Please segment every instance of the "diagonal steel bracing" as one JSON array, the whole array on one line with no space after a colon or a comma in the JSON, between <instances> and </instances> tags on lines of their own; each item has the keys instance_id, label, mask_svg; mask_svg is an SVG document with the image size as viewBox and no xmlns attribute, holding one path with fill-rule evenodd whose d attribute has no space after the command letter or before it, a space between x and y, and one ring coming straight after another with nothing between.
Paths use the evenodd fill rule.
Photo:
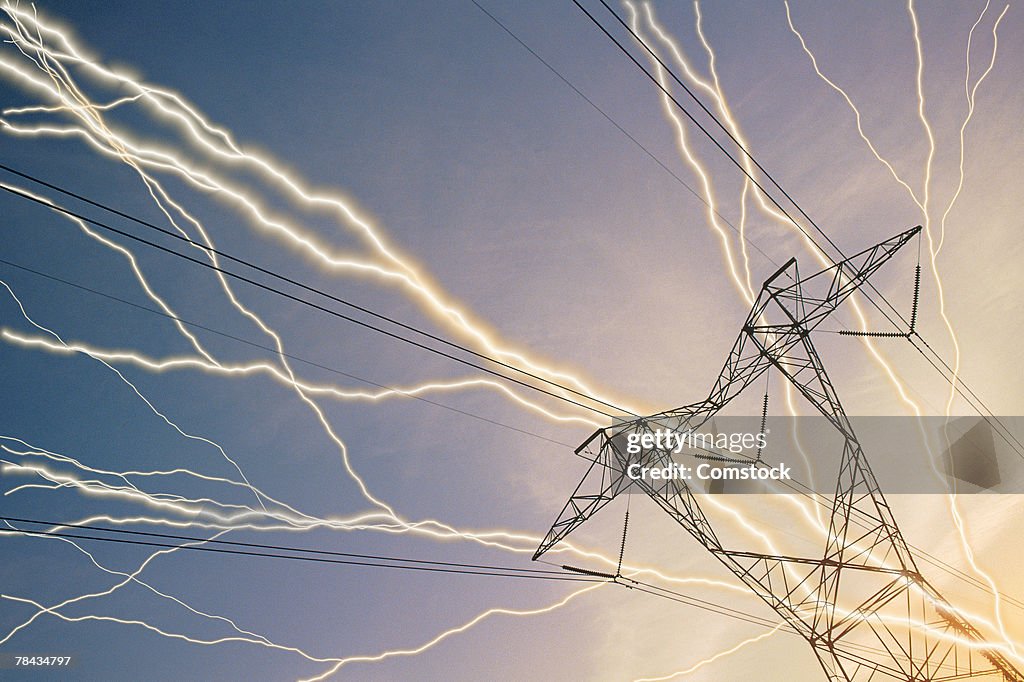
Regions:
<instances>
[{"instance_id":1,"label":"diagonal steel bracing","mask_svg":"<svg viewBox=\"0 0 1024 682\"><path fill-rule=\"evenodd\" d=\"M828 679L837 681L998 679L1024 682L1024 676L994 647L982 641L980 633L956 612L920 574L811 339L811 333L921 229L919 225L802 279L795 259L788 261L765 282L707 398L691 405L599 429L576 450L598 453L533 557L539 557L622 493L632 488L645 493L809 642ZM625 446L627 436L664 428L680 433L695 432L759 377L774 368L841 433L843 445L826 540L820 556L806 557L772 555L724 546L701 507L700 498L683 478L650 479L628 477L629 466L664 467L672 463L668 448L645 448L632 454Z\"/></svg>"}]
</instances>

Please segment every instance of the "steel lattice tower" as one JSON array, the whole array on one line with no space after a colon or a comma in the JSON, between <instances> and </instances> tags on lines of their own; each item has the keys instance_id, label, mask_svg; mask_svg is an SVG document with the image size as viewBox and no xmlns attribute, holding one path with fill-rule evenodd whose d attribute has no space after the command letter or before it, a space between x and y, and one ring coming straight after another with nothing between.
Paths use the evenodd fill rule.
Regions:
<instances>
[{"instance_id":1,"label":"steel lattice tower","mask_svg":"<svg viewBox=\"0 0 1024 682\"><path fill-rule=\"evenodd\" d=\"M811 339L811 332L919 231L919 225L809 276L800 279L796 259L791 259L765 282L708 397L696 403L595 431L576 451L595 454L592 464L537 550L535 560L624 491L638 487L783 618L785 623L808 641L830 681L902 680L915 682L982 678L1024 682L1024 677L999 651L983 642L978 631L952 608L920 573L877 482ZM843 446L827 537L821 556L776 556L723 546L690 485L681 478L654 480L628 478L628 466L666 467L671 461L668 450L650 448L631 455L623 445L625 435L650 433L655 426L683 433L697 430L772 367L779 371L841 434Z\"/></svg>"}]
</instances>

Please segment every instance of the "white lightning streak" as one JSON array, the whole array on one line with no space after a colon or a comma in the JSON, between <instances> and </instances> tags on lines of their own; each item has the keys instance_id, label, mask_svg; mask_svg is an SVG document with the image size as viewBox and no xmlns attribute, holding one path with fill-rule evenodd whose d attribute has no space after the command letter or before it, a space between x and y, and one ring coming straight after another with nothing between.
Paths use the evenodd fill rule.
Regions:
<instances>
[{"instance_id":1,"label":"white lightning streak","mask_svg":"<svg viewBox=\"0 0 1024 682\"><path fill-rule=\"evenodd\" d=\"M321 674L313 677L303 679L302 682L314 682L325 679L335 673L342 667L351 663L364 662L376 662L394 657L410 656L419 654L435 646L449 637L463 632L485 619L495 615L504 615L518 617L539 615L549 613L562 607L581 595L604 586L608 583L598 583L573 592L559 601L548 606L534 609L522 610L503 608L492 608L476 616L462 625L448 629L427 642L415 648L392 650L375 655L354 656L343 659Z\"/></svg>"},{"instance_id":2,"label":"white lightning streak","mask_svg":"<svg viewBox=\"0 0 1024 682\"><path fill-rule=\"evenodd\" d=\"M736 652L745 647L770 637L779 631L786 624L780 623L768 631L759 635L743 640L729 649L720 652L708 658L702 660L683 670L677 671L665 676L657 677L637 678L633 682L661 682L685 675L695 672L701 668Z\"/></svg>"},{"instance_id":3,"label":"white lightning streak","mask_svg":"<svg viewBox=\"0 0 1024 682\"><path fill-rule=\"evenodd\" d=\"M57 354L68 355L77 353L116 364L128 364L158 373L178 369L197 369L207 373L231 376L238 375L267 374L283 385L296 387L310 394L326 395L342 400L363 400L378 402L389 398L408 397L435 392L447 392L476 387L483 387L497 391L523 406L556 422L575 422L596 428L602 426L598 422L574 415L561 415L546 409L540 405L523 397L503 384L492 380L472 378L425 383L405 388L387 388L375 392L345 389L332 385L310 383L290 377L275 366L264 362L254 362L239 364L215 361L211 362L195 356L180 356L156 359L131 351L102 349L78 342L52 343L43 338L26 336L0 326L0 338L25 348L39 348Z\"/></svg>"}]
</instances>

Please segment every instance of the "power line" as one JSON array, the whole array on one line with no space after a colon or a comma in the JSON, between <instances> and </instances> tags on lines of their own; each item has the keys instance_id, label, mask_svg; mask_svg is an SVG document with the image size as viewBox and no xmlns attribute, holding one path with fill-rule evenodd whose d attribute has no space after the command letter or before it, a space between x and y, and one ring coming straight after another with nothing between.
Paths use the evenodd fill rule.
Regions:
<instances>
[{"instance_id":1,"label":"power line","mask_svg":"<svg viewBox=\"0 0 1024 682\"><path fill-rule=\"evenodd\" d=\"M532 579L565 582L600 583L617 582L592 576L572 576L560 571L503 566L416 559L400 557L351 553L286 546L202 538L190 536L112 528L83 524L64 523L0 516L0 520L8 525L9 530L0 530L0 534L14 533L34 537L46 537L105 542L166 549L200 551L249 557L287 559L326 564L421 571L460 575ZM630 578L624 578L625 582L617 583L644 593L766 628L776 627L775 623L766 618L714 602ZM20 523L171 540L200 544L184 544L41 530L37 531L12 527L10 523ZM799 634L788 624L778 628L790 634ZM219 545L215 547L201 546L210 544ZM259 549L273 552L252 551Z\"/></svg>"},{"instance_id":2,"label":"power line","mask_svg":"<svg viewBox=\"0 0 1024 682\"><path fill-rule=\"evenodd\" d=\"M823 249L808 232L767 190L758 179L739 162L650 71L577 0L571 0L593 24L682 112L772 203L828 260L835 264L836 260ZM1017 451L1018 455L1024 458L1024 445L1001 421L984 402L931 347L917 331L905 336L911 344L957 393L976 409L983 418L1000 434L1001 438ZM633 30L605 0L599 0L608 11L714 122L749 160L753 163L841 257L845 258L845 253L805 211L800 205L756 159L750 152L707 107L679 77ZM872 283L868 282L867 287L878 296L900 321L909 327L909 322ZM865 291L864 296L895 329L902 331L900 324ZM914 341L915 336L942 366L945 372Z\"/></svg>"},{"instance_id":3,"label":"power line","mask_svg":"<svg viewBox=\"0 0 1024 682\"><path fill-rule=\"evenodd\" d=\"M202 324L172 315L66 279L5 260L0 258L1 263L73 288L162 317L276 354L380 388L402 392L392 387L374 382L287 352L281 353L275 349ZM572 445L543 436L534 432L516 427L467 411L415 395L403 393L409 397L472 418L561 446L568 448L578 457L590 462L595 460L582 452L577 453ZM981 580L945 562L917 546L909 545L916 555L928 563L982 590L989 589ZM783 485L799 495L825 509L830 509L829 505L800 481L783 481ZM1003 599L1019 608L1024 608L1024 602L1003 593ZM859 525L865 527L863 521L858 521Z\"/></svg>"},{"instance_id":4,"label":"power line","mask_svg":"<svg viewBox=\"0 0 1024 682\"><path fill-rule=\"evenodd\" d=\"M768 628L774 627L776 623L764 618L706 600L701 599L677 592L630 580L638 584L621 583L627 587L657 597L666 599L724 616L752 624ZM799 634L790 627L785 626L781 628L792 634Z\"/></svg>"},{"instance_id":5,"label":"power line","mask_svg":"<svg viewBox=\"0 0 1024 682\"><path fill-rule=\"evenodd\" d=\"M324 291L187 237L54 184L0 163L0 169L27 180L138 224L195 247L209 254L229 260L266 275L406 330L559 389L610 408L621 414L639 416L621 407L578 391L462 345ZM15 188L0 184L0 189L50 209L195 263L252 285L318 309L350 322L417 346L448 358L569 402L612 418L616 415L593 409L546 390L471 363L465 360L382 329L365 322L273 288L244 276L225 270L214 264L199 260L57 205L52 204L19 191Z\"/></svg>"},{"instance_id":6,"label":"power line","mask_svg":"<svg viewBox=\"0 0 1024 682\"><path fill-rule=\"evenodd\" d=\"M381 329L363 321L351 317L238 274L223 269L215 265L191 257L106 224L56 205L51 204L4 185L0 185L0 189L55 211L87 222L100 228L123 236L229 276L348 321L466 365L585 409L607 417L614 417L603 411L495 371L391 332ZM504 366L548 384L571 392L584 398L615 407L610 404L520 369L418 329L350 302L261 267L244 260L216 250L126 213L107 206L64 188L22 172L0 163L0 168L18 176L31 181L140 224L206 251L243 264L254 269L359 310L378 318L395 324L492 362ZM421 398L417 396L412 397L481 419L489 421L485 418ZM495 423L498 425L541 438L542 436L506 425ZM42 275L87 290L88 288L72 284L49 275ZM638 416L624 409L617 408L623 414ZM593 460L582 453L576 453L588 461ZM115 300L121 300L107 294L99 294ZM134 303L123 301L129 305L146 308ZM1005 441L1007 436L1000 433ZM330 371L341 371L324 368Z\"/></svg>"},{"instance_id":7,"label":"power line","mask_svg":"<svg viewBox=\"0 0 1024 682\"><path fill-rule=\"evenodd\" d=\"M465 365L613 419L623 414L639 416L622 408L543 378L504 362L490 357L368 309L243 260L205 246L186 237L152 226L155 229L208 252L243 264L254 269L368 314L465 352L484 359L563 390L615 409L619 415L609 413L564 396L419 342L303 298L294 295L208 262L201 260L54 204L33 197L6 185L0 184L0 189L54 211L88 223L106 231L111 232L222 274L344 320ZM64 191L54 186L37 181L58 191ZM0 163L0 169L9 169Z\"/></svg>"},{"instance_id":8,"label":"power line","mask_svg":"<svg viewBox=\"0 0 1024 682\"><path fill-rule=\"evenodd\" d=\"M768 192L756 177L745 168L678 100L654 75L637 60L621 42L617 39L577 0L572 0L577 7L623 52L675 105L753 184L809 239L814 240L806 231ZM603 6L623 25L630 34L684 90L717 125L724 130L729 137L760 170L777 186L773 179L757 162L704 104L675 74L661 59L604 0L600 0ZM808 218L812 225L842 257L842 250L812 221ZM825 254L833 264L837 261Z\"/></svg>"},{"instance_id":9,"label":"power line","mask_svg":"<svg viewBox=\"0 0 1024 682\"><path fill-rule=\"evenodd\" d=\"M639 417L636 413L543 378L514 366L468 349L460 345L350 302L226 253L212 249L190 239L118 210L114 209L53 184L0 164L0 168L54 190L127 218L184 242L298 286L423 335L506 367L592 401L613 407L620 411L616 415L553 392L424 344L252 279L248 277L225 269L214 263L201 260L44 200L32 196L16 188L0 183L0 189L59 213L91 224L102 229L125 237L166 253L234 278L256 287L414 346L506 380L611 419L625 415Z\"/></svg>"},{"instance_id":10,"label":"power line","mask_svg":"<svg viewBox=\"0 0 1024 682\"><path fill-rule=\"evenodd\" d=\"M554 67L523 40L505 24L498 19L490 12L482 6L475 0L471 0L475 6L479 9L487 16L498 26L510 36L530 54L535 58L589 105L599 113L632 142L647 155L655 161L659 166L705 205L709 210L713 210L715 214L735 232L745 240L748 244L769 261L778 266L776 262L761 249L756 244L753 240L748 237L708 202L687 183L675 173L651 151L641 143L622 126L594 102L566 77ZM1018 446L1024 448L1024 444L1007 428L1001 422L974 391L964 382L942 357L938 355L916 331L914 323L914 316L912 313L912 320L908 323L910 331L906 334L900 333L898 334L907 338L911 344L933 368L937 370L947 382L953 384L957 391L961 396L966 398L956 385L959 384L972 398L967 400L970 404L972 399L982 406L981 407L985 409L978 409L977 405L972 404L991 426L994 420L998 425L1004 429L1005 433L997 430L1001 438L1017 451L1018 455L1024 457L1024 453L1010 442L1008 436L1014 440ZM664 63L632 30L630 27L626 26L635 39L643 45L673 77L704 110L729 136L732 141L771 179L774 184L775 182L774 178L768 174L752 156L746 148L721 123L704 105L684 83ZM914 341L914 335L923 343L949 374L955 376L955 379L948 378L935 364L928 356L924 354ZM765 192L765 195L774 202L788 219L810 239L813 244L813 239L803 231L793 218ZM920 266L918 266L915 279L915 306L914 310L916 313L916 306L919 282ZM665 92L679 108L689 115L679 102L667 92ZM690 118L707 135L702 126L691 117ZM616 13L616 17L624 26L625 24ZM592 16L586 10L582 10L593 20ZM782 190L785 195L789 197L785 190ZM638 63L637 66L646 72ZM611 39L618 45L614 38ZM609 8L614 15L615 12ZM722 151L728 155L723 148ZM874 288L873 284L868 285ZM892 309L892 305L887 302ZM607 30L604 34L608 35ZM655 81L657 85L662 86ZM742 169L746 175L745 169ZM755 179L751 177L752 182Z\"/></svg>"},{"instance_id":11,"label":"power line","mask_svg":"<svg viewBox=\"0 0 1024 682\"><path fill-rule=\"evenodd\" d=\"M577 391L572 390L560 385L541 378L510 365L506 364L494 359L487 356L476 353L461 346L458 346L439 337L433 336L413 327L408 326L396 321L386 317L383 317L365 309L359 308L359 306L353 306L359 309L366 313L374 315L383 319L387 319L390 322L406 328L416 332L427 336L438 341L457 347L466 352L472 353L480 357L504 366L515 371L523 373L528 375L538 380L543 381L554 386L556 386L564 390L570 391L578 395L586 397L591 400L595 400L596 402L600 402L611 407L616 407L608 403L605 403L594 398L587 396L584 394ZM360 321L349 318L343 318L356 323L361 324L375 330L376 331L387 334L396 338L402 338L379 329L365 324L360 322ZM221 272L230 276L237 277L257 286L263 286L256 282L242 278L232 273L221 270ZM528 387L533 388L536 390L544 390L542 389L537 389L537 388L510 378L503 375L491 372L508 380L514 381ZM789 196L777 183L774 184L791 200L797 207L801 213L803 213L802 209L799 209L799 207ZM116 232L125 236L133 239L137 239L137 238L129 234L118 231L116 228L106 228L111 229ZM192 240L186 240L191 242L194 245L198 246L203 249L209 252L218 253L214 251L214 250L190 241ZM174 252L159 246L150 242L145 242L145 240L138 240L149 244L156 247L156 248L160 248L170 253L174 253ZM103 227L94 221L89 220L88 218L84 218L80 216L76 216L81 219L86 220L98 226ZM278 558L290 558L297 559L301 557L285 556L281 556ZM452 356L444 355L447 357L451 357L451 358L461 362L466 362ZM202 542L217 542L215 541L210 541L202 539L197 539L197 541ZM398 568L403 568L403 566L383 566L381 567ZM88 537L85 539L90 539L101 540L105 538ZM478 368L484 371L491 371L480 367L476 365L470 365ZM550 395L561 398L561 397L546 391L542 391ZM886 302L892 308L892 305L888 303L888 301L882 295L882 300ZM434 352L439 352L435 350L424 346L427 350L431 350ZM832 243L824 233L822 233L829 242L830 244ZM194 548L188 547L178 547L185 549L192 549ZM392 559L398 561L407 561L404 559ZM579 403L573 403L582 407L586 407ZM275 556L273 555L269 555L259 554L259 556ZM268 271L263 271L269 274L273 275L275 274ZM230 256L226 256L226 254L218 254L226 257L231 258ZM62 211L71 215L76 215L66 211ZM343 301L340 301L348 305L354 305ZM334 562L337 563L354 563L352 562ZM18 531L21 532L31 533L31 531ZM134 543L137 544L153 544L151 543ZM126 542L127 541L121 540L113 540L116 541ZM328 296L322 292L317 292L323 295ZM194 262L200 262L200 264L204 265L206 264L199 261ZM821 232L820 228L817 228L817 225L814 226ZM601 412L607 416L612 416L605 413ZM896 310L898 316L903 319L899 314ZM81 536L69 536L72 537L83 537ZM43 202L38 202L42 204L47 205ZM767 176L767 172L762 170ZM55 207L50 206L51 210ZM775 182L773 178L772 180L773 184ZM250 263L250 267L255 267L257 266L252 266ZM305 551L303 550L294 550L297 551ZM234 552L237 553L245 553L243 552ZM499 567L490 567L493 568L501 568ZM429 563L436 563L434 562L426 562ZM510 570L517 570L515 569L507 569ZM805 213L804 212L804 216L807 217ZM299 284L299 286L305 286L300 284ZM603 0L602 0L602 4L604 4ZM31 198L30 196L25 198ZM809 216L807 220L810 220ZM406 338L401 340L407 340ZM768 177L771 178L770 174ZM188 259L191 260L196 260L194 259ZM594 409L592 408L586 408L589 409ZM175 255L180 255L179 253ZM237 260L236 258L232 260ZM263 288L268 288L264 286ZM895 312L895 307L893 309ZM524 568L520 570L525 570ZM607 4L604 5L607 7ZM749 153L746 154L749 156ZM948 365L945 366L948 368ZM840 250L840 254L842 253ZM883 310L883 314L885 314L884 312ZM903 321L905 322L905 318ZM787 216L788 218L788 213ZM300 299L295 299L298 300ZM876 306L877 308L877 303ZM922 341L923 343L923 338ZM468 364L470 363L465 363ZM954 380L955 382L955 377ZM108 530L110 529L105 529ZM413 560L408 560L411 561ZM812 222L813 225L813 221ZM927 344L926 345L927 348Z\"/></svg>"},{"instance_id":12,"label":"power line","mask_svg":"<svg viewBox=\"0 0 1024 682\"><path fill-rule=\"evenodd\" d=\"M564 571L419 559L414 558L344 552L289 546L235 541L89 525L0 516L11 530L0 530L0 534L15 533L36 537L48 537L98 541L166 549L202 551L251 557L289 559L318 563L482 576L593 583L614 582L594 577L565 575ZM776 626L773 621L747 612L632 578L624 578L628 583L618 583L642 592L745 622L769 628ZM12 527L10 523L18 523L83 530L105 533L180 541L179 543L159 542L51 531L38 531ZM788 624L779 628L791 634L798 634ZM181 543L181 542L219 545L215 548ZM268 553L254 550L273 550Z\"/></svg>"},{"instance_id":13,"label":"power line","mask_svg":"<svg viewBox=\"0 0 1024 682\"><path fill-rule=\"evenodd\" d=\"M567 448L574 449L573 445L547 437L525 429L508 424L384 384L379 383L296 355L183 318L99 290L44 272L0 258L0 263L72 288L118 303L198 329L280 356L341 376L378 388L394 392L407 397L509 430Z\"/></svg>"},{"instance_id":14,"label":"power line","mask_svg":"<svg viewBox=\"0 0 1024 682\"><path fill-rule=\"evenodd\" d=\"M655 155L547 61L542 57L509 28L475 0L471 0L481 11L578 95L690 192L700 200L723 221L759 253L774 264L779 265L719 212L715 209L689 185L670 169ZM992 426L994 421L1003 431L997 430L1001 438L1017 451L1020 456L1024 457L1024 453L1010 442L1010 437L1023 449L1024 444L1007 428L1001 422L984 402L957 374L942 357L938 355L916 331L913 325L908 322L911 331L907 334L897 333L909 340L911 344L924 358L946 381L954 386L958 394L967 399ZM686 91L730 138L774 184L778 185L774 178L764 170L749 152L677 76L632 30L612 9L607 9L629 30L631 34ZM718 143L660 83L652 78L651 74L626 52L634 62L673 102L680 109L736 164L735 159ZM768 193L742 166L741 169L800 231L814 243L813 239ZM952 380L914 342L914 335L920 340L947 372L956 378ZM780 185L779 188L838 251L843 253L785 191ZM906 321L899 312L889 301L884 301L905 323ZM598 23L599 28L622 49L621 45ZM581 7L591 20L597 23L593 16ZM884 311L879 309L889 322L893 322ZM961 390L958 385L971 395L969 399ZM972 403L972 400L980 404L982 409ZM881 295L869 282L870 287ZM872 300L872 305L878 308L877 304Z\"/></svg>"},{"instance_id":15,"label":"power line","mask_svg":"<svg viewBox=\"0 0 1024 682\"><path fill-rule=\"evenodd\" d=\"M558 70L531 47L506 25L475 0L471 0L476 7L568 87L651 159L679 184L700 201L749 245L777 268L780 264L759 247L756 243L724 216L703 196L671 169L664 162L613 118Z\"/></svg>"},{"instance_id":16,"label":"power line","mask_svg":"<svg viewBox=\"0 0 1024 682\"><path fill-rule=\"evenodd\" d=\"M778 623L769 619L744 611L721 605L714 602L693 597L680 592L641 581L626 578L632 585L624 585L648 594L705 610L738 620L761 626L769 629L776 628L781 632L792 635L804 636L789 624L784 622ZM881 653L884 649L846 641L845 646L855 650L871 653ZM943 664L937 667L950 669L954 666L948 664Z\"/></svg>"},{"instance_id":17,"label":"power line","mask_svg":"<svg viewBox=\"0 0 1024 682\"><path fill-rule=\"evenodd\" d=\"M0 533L14 532L27 535L77 539L153 547L199 551L257 557L285 559L330 564L487 576L586 582L605 582L600 580L567 576L558 571L494 565L461 563L388 556L351 553L297 547L233 541L87 525L0 516L0 521L65 528L156 539L218 545L213 547L135 539L76 534L49 530L32 530L9 526L11 530L0 530ZM270 550L265 552L255 550Z\"/></svg>"},{"instance_id":18,"label":"power line","mask_svg":"<svg viewBox=\"0 0 1024 682\"><path fill-rule=\"evenodd\" d=\"M612 419L623 415L640 417L635 413L581 392L425 331L253 263L218 250L62 187L0 163L0 169L88 204L198 248L210 254L214 254L349 307L516 372L567 392L616 410L618 414L613 414L477 364L331 309L222 268L218 265L195 258L62 207L34 197L7 185L0 184L0 189L49 209L86 222L105 230L128 238L297 302L449 359ZM1021 446L1017 453L1024 459L1024 446L986 407L985 410L1006 433L995 430L1013 448L1010 437ZM966 398L957 385L967 386L959 381L951 382L957 392ZM941 374L941 370L918 348L923 357ZM642 66L627 52L628 56L646 73ZM971 391L976 400L984 407L984 403ZM985 417L991 426L993 421ZM673 98L678 107L683 107ZM888 314L878 308L889 319Z\"/></svg>"}]
</instances>

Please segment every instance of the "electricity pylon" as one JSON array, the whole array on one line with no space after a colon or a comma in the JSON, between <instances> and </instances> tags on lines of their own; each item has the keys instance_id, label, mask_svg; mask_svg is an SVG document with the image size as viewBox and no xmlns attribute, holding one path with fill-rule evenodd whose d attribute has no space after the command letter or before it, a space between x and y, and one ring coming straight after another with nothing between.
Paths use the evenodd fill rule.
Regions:
<instances>
[{"instance_id":1,"label":"electricity pylon","mask_svg":"<svg viewBox=\"0 0 1024 682\"><path fill-rule=\"evenodd\" d=\"M576 452L598 450L592 464L537 550L535 560L624 491L641 489L810 643L829 680L843 682L891 679L914 682L984 678L1024 682L1024 676L931 586L920 573L866 459L811 339L811 332L922 229L915 227L802 279L794 257L766 280L707 399L690 405L597 430ZM646 479L627 476L630 465L664 468L673 463L668 449L623 447L630 434L651 434L656 427L682 433L695 432L768 369L777 369L841 434L843 446L826 542L820 556L778 556L724 546L701 507L700 500L685 478Z\"/></svg>"}]
</instances>

